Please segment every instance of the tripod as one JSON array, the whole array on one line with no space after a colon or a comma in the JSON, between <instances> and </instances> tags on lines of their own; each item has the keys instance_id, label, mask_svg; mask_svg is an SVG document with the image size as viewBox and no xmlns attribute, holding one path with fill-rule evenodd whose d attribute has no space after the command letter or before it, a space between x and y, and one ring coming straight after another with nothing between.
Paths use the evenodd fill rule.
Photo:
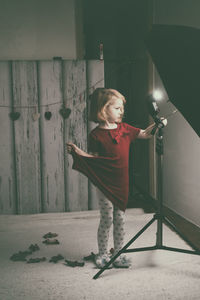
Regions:
<instances>
[{"instance_id":1,"label":"tripod","mask_svg":"<svg viewBox=\"0 0 200 300\"><path fill-rule=\"evenodd\" d=\"M163 188L163 177L162 179L163 173L163 132L162 128L159 128L156 140L156 151L158 155L158 174L159 178L158 193L158 204L157 211L149 222L129 241L116 255L112 257L110 261L98 272L96 274L92 279L97 279L122 253L127 253L144 251L161 250L165 250L185 253L189 254L200 255L200 250L183 235L168 218L163 215L163 194L162 196ZM146 230L156 221L157 223L156 243L155 246L147 247L140 248L128 249L131 244ZM163 224L167 225L179 235L193 250L189 250L177 248L169 247L163 245Z\"/></svg>"}]
</instances>

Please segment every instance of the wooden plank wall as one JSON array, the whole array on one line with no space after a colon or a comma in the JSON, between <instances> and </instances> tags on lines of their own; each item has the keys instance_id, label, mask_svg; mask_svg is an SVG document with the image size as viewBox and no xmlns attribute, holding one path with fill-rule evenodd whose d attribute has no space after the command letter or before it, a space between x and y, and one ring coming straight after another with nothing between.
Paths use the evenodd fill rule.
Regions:
<instances>
[{"instance_id":1,"label":"wooden plank wall","mask_svg":"<svg viewBox=\"0 0 200 300\"><path fill-rule=\"evenodd\" d=\"M67 141L71 141L87 151L87 140L88 132L93 128L87 120L88 110L87 96L98 86L104 86L104 65L102 61L72 61L54 60L52 61L6 61L0 62L0 157L0 214L28 214L46 212L78 211L98 208L95 193L92 200L88 198L88 179L81 174L71 169L73 159L67 154L65 145ZM65 119L60 109L70 108L71 114ZM49 113L50 119L46 118Z\"/></svg>"},{"instance_id":2,"label":"wooden plank wall","mask_svg":"<svg viewBox=\"0 0 200 300\"><path fill-rule=\"evenodd\" d=\"M16 174L17 198L17 213L23 214L24 213L37 213L40 209L41 196L40 189L40 154L39 131L39 121L33 119L33 114L35 109L38 110L38 101L37 78L37 67L36 62L13 62L12 65L12 74L11 72L13 91L13 96L12 98L14 107L18 107L18 111L20 115L19 119L14 122L14 136L13 136L15 147L15 154L14 152L15 160Z\"/></svg>"},{"instance_id":3,"label":"wooden plank wall","mask_svg":"<svg viewBox=\"0 0 200 300\"><path fill-rule=\"evenodd\" d=\"M0 62L0 102L1 106L0 113L0 212L8 214L13 214L17 211L16 202L16 195L15 172L15 158L13 154L14 152L14 133L13 122L10 121L9 115L12 111L12 100L11 77L11 64L8 62Z\"/></svg>"},{"instance_id":4,"label":"wooden plank wall","mask_svg":"<svg viewBox=\"0 0 200 300\"><path fill-rule=\"evenodd\" d=\"M65 124L65 133L66 141L72 142L85 151L87 151L87 107L86 84L86 65L85 61L64 61L64 99L67 108L71 110L70 118L68 118ZM66 191L67 209L68 211L87 210L88 208L88 181L86 177L76 171L72 170L72 158L70 154L66 154L66 169L67 173L66 175L68 179L67 182Z\"/></svg>"},{"instance_id":5,"label":"wooden plank wall","mask_svg":"<svg viewBox=\"0 0 200 300\"><path fill-rule=\"evenodd\" d=\"M94 89L104 86L104 61L90 60L87 65L87 75L88 93L89 95L93 93ZM96 189L93 184L89 181L88 185L88 189L89 209L93 210L98 209L98 194L96 191ZM93 122L88 122L88 133L97 125Z\"/></svg>"},{"instance_id":6,"label":"wooden plank wall","mask_svg":"<svg viewBox=\"0 0 200 300\"><path fill-rule=\"evenodd\" d=\"M42 206L43 204L42 211L46 212L65 211L65 199L64 176L64 152L63 129L63 120L59 112L59 110L63 103L62 86L62 61L54 61L51 63L47 62L38 62L38 71L39 81L38 79L40 109L41 117L40 121L41 149L41 162L42 184L42 199L43 197ZM48 112L52 114L49 120L43 116Z\"/></svg>"}]
</instances>

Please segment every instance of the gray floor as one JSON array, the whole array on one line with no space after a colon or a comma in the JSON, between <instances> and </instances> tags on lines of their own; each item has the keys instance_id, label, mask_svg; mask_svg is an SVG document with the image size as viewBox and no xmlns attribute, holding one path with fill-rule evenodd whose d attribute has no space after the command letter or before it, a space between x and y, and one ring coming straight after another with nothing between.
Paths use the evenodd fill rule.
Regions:
<instances>
[{"instance_id":1,"label":"gray floor","mask_svg":"<svg viewBox=\"0 0 200 300\"><path fill-rule=\"evenodd\" d=\"M97 253L96 236L98 224L98 210L89 212L69 213L59 213L18 216L0 215L0 300L6 300L59 299L57 300L107 299L155 300L174 299L186 300L200 299L200 256L163 251L144 252L127 254L132 260L132 267L126 270L118 269L106 270L97 281L92 279L97 270L92 262L86 262L85 266L73 268L64 265L64 260L56 264L48 262L51 257L61 253L66 259L79 260L93 252ZM133 237L151 218L153 214L144 214L141 209L128 209L126 213L126 241ZM30 245L37 243L40 249L29 257L46 257L47 261L29 265L25 262L14 262L9 259L13 253L26 250ZM141 247L155 244L156 232L156 222L134 243L134 247ZM164 227L164 241L166 245L174 247L189 248L175 233ZM58 233L59 245L46 245L42 243L44 234L50 231ZM113 247L111 238L109 247Z\"/></svg>"}]
</instances>

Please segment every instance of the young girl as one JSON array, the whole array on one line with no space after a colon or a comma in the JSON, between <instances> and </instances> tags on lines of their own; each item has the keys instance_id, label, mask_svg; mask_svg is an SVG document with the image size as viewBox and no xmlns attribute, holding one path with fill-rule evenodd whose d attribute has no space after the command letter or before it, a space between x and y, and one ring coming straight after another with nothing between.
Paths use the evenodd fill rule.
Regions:
<instances>
[{"instance_id":1,"label":"young girl","mask_svg":"<svg viewBox=\"0 0 200 300\"><path fill-rule=\"evenodd\" d=\"M124 242L124 213L127 205L129 186L129 146L136 138L145 139L152 137L151 132L155 125L151 125L144 130L134 127L122 122L124 111L124 105L126 102L124 96L114 89L97 88L90 97L91 102L90 107L90 120L98 124L96 128L92 130L89 136L89 153L84 152L73 143L67 143L67 151L72 154L74 162L72 168L81 172L89 178L97 187L99 192L100 222L97 235L98 245L98 254L95 258L95 262L98 268L102 268L110 259L107 251L110 226L113 224L114 256L123 246ZM122 255L113 262L113 267L130 267L130 262L125 255Z\"/></svg>"}]
</instances>

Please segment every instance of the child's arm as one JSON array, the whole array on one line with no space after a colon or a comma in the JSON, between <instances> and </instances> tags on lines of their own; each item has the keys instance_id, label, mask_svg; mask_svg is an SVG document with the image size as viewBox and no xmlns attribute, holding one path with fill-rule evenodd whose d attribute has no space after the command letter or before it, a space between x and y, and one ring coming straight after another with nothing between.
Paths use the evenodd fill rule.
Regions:
<instances>
[{"instance_id":1,"label":"child's arm","mask_svg":"<svg viewBox=\"0 0 200 300\"><path fill-rule=\"evenodd\" d=\"M141 129L138 135L138 138L141 139L148 139L152 137L153 135L151 133L154 127L155 127L155 123L152 124L145 129L143 130Z\"/></svg>"},{"instance_id":2,"label":"child's arm","mask_svg":"<svg viewBox=\"0 0 200 300\"><path fill-rule=\"evenodd\" d=\"M139 135L138 133L138 138L143 139L148 139L152 137L153 135L157 133L158 129L157 125L154 123L153 123L144 130L140 130ZM163 117L161 117L160 120L160 122L162 122L163 127L167 125L167 119L166 119ZM153 127L154 129L156 126L156 131L152 134Z\"/></svg>"},{"instance_id":3,"label":"child's arm","mask_svg":"<svg viewBox=\"0 0 200 300\"><path fill-rule=\"evenodd\" d=\"M71 154L72 152L73 151L80 155L87 157L94 157L98 155L96 153L92 154L90 154L82 150L74 144L72 143L67 143L67 152Z\"/></svg>"}]
</instances>

